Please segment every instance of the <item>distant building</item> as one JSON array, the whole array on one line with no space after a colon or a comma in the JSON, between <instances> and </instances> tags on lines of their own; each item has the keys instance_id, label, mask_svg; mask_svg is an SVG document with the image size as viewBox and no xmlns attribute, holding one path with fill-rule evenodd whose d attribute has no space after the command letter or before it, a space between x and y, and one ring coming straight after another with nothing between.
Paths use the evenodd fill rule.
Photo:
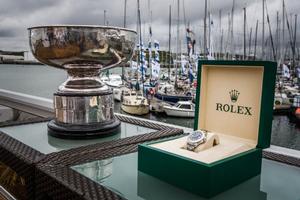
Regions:
<instances>
[{"instance_id":1,"label":"distant building","mask_svg":"<svg viewBox=\"0 0 300 200\"><path fill-rule=\"evenodd\" d=\"M25 52L28 52L26 51L6 51L0 50L0 61L11 60L24 60L25 58Z\"/></svg>"}]
</instances>

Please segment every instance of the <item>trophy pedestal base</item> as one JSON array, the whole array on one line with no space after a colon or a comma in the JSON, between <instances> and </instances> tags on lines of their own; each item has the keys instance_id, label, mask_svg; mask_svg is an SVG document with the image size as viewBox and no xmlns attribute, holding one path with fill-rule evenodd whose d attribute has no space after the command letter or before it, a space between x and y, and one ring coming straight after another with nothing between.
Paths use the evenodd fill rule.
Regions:
<instances>
[{"instance_id":1,"label":"trophy pedestal base","mask_svg":"<svg viewBox=\"0 0 300 200\"><path fill-rule=\"evenodd\" d=\"M48 123L48 133L53 136L61 138L80 139L103 137L120 132L120 122L114 115L113 109L114 105L112 91L107 88L100 88L98 92L79 94L81 93L62 92L58 92L54 94L54 99L55 119Z\"/></svg>"},{"instance_id":2,"label":"trophy pedestal base","mask_svg":"<svg viewBox=\"0 0 300 200\"><path fill-rule=\"evenodd\" d=\"M67 124L56 122L55 120L51 120L48 124L48 134L52 136L60 138L77 139L87 139L100 137L104 137L115 134L120 133L120 126L121 122L117 119L115 118L114 122L102 124L104 123L98 123L86 125L81 125Z\"/></svg>"}]
</instances>

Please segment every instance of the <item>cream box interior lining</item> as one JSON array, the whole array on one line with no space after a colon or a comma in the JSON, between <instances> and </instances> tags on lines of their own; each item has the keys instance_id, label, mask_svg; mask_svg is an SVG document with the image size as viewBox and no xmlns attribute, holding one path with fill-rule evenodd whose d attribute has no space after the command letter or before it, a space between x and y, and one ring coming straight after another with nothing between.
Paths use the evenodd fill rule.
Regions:
<instances>
[{"instance_id":1,"label":"cream box interior lining","mask_svg":"<svg viewBox=\"0 0 300 200\"><path fill-rule=\"evenodd\" d=\"M209 164L216 161L241 153L255 148L257 144L258 138L260 114L263 74L264 70L262 66L217 66L211 65L207 66L203 65L201 73L201 84L200 93L199 112L198 122L198 129L204 129L219 135L220 144L213 147L197 153L180 148L185 145L187 138L183 137L176 139L159 143L153 144L151 146L162 150ZM236 108L240 106L251 108L251 115L228 112L223 112L217 109L217 103L232 105ZM231 90L235 90L239 92L237 100L233 102L230 95Z\"/></svg>"},{"instance_id":2,"label":"cream box interior lining","mask_svg":"<svg viewBox=\"0 0 300 200\"><path fill-rule=\"evenodd\" d=\"M182 148L186 143L188 136L181 137L176 139L150 145L155 148L162 150L185 157L202 162L208 164L212 163L225 158L247 151L256 148L256 142L252 140L249 140L219 133L214 133L219 136L220 144L206 150L198 152L189 151Z\"/></svg>"}]
</instances>

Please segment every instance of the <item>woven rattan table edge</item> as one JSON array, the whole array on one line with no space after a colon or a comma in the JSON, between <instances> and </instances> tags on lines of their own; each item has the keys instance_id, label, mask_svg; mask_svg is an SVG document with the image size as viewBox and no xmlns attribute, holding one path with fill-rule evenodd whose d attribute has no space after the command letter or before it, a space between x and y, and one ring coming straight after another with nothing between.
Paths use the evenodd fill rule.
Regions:
<instances>
[{"instance_id":1,"label":"woven rattan table edge","mask_svg":"<svg viewBox=\"0 0 300 200\"><path fill-rule=\"evenodd\" d=\"M21 125L25 125L37 123L46 122L51 121L49 120L53 119L52 117L46 118L37 117L37 118L32 119L28 119L20 121L15 121L1 122L0 124L0 128L10 127L15 126Z\"/></svg>"},{"instance_id":2,"label":"woven rattan table edge","mask_svg":"<svg viewBox=\"0 0 300 200\"><path fill-rule=\"evenodd\" d=\"M270 160L276 161L279 162L286 164L291 165L298 167L300 167L300 159L298 158L287 155L282 154L273 152L265 151L263 151L263 158Z\"/></svg>"},{"instance_id":3,"label":"woven rattan table edge","mask_svg":"<svg viewBox=\"0 0 300 200\"><path fill-rule=\"evenodd\" d=\"M44 154L32 148L10 136L0 131L0 161L5 165L14 171L20 177L24 178L26 184L25 184L27 195L26 199L33 199L35 195L35 172L36 168L35 165L43 158ZM5 188L9 190L9 188Z\"/></svg>"},{"instance_id":4,"label":"woven rattan table edge","mask_svg":"<svg viewBox=\"0 0 300 200\"><path fill-rule=\"evenodd\" d=\"M173 128L170 126L164 126L159 124L159 125L154 122L145 121L141 119L137 119L125 116L116 116L120 121L153 129L158 130L153 132L139 135L114 140L101 143L92 144L73 148L56 152L51 153L46 155L40 162L45 164L50 163L57 165L70 165L74 164L71 159L78 156L82 157L82 162L88 161L86 156L81 156L79 155L84 155L90 153L97 152L101 153L102 150L108 149L134 144L138 145L138 144L162 138L167 137L178 135L183 133L183 129Z\"/></svg>"}]
</instances>

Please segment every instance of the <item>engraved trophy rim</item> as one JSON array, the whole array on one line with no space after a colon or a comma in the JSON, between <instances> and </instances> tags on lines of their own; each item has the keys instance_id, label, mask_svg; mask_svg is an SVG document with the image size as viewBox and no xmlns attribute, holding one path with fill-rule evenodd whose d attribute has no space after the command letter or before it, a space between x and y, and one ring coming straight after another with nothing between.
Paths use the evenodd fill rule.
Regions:
<instances>
[{"instance_id":1,"label":"engraved trophy rim","mask_svg":"<svg viewBox=\"0 0 300 200\"><path fill-rule=\"evenodd\" d=\"M137 32L135 30L127 28L112 26L96 25L79 25L65 24L67 25L61 24L54 24L52 25L40 25L29 27L28 26L27 30L30 30L42 28L61 28L65 27L74 28L91 28L108 29L120 30L132 32L137 34Z\"/></svg>"},{"instance_id":2,"label":"engraved trophy rim","mask_svg":"<svg viewBox=\"0 0 300 200\"><path fill-rule=\"evenodd\" d=\"M116 44L116 40L114 37L114 42L108 44L107 40L99 44L96 40L101 40L97 37L99 36L91 35L87 36L89 40L78 40L74 43L74 38L83 36L77 35L84 33L96 33L109 34L109 31L113 30L118 32L117 34L130 36L131 35L137 35L137 32L131 29L119 27L111 26L87 25L56 24L52 25L47 25L35 26L27 28L29 35L29 46L34 57L42 63L54 67L65 69L64 65L67 64L86 64L91 63L92 65L97 64L101 64L101 69L108 69L113 67L117 64L119 64L125 60L129 60L133 53L135 47L130 47L131 50L126 52L122 57L119 57L118 52L122 51L121 46ZM47 31L57 31L55 30L66 32L71 30L73 35L72 39L66 38L61 33L54 37L43 38L46 34ZM126 42L131 42L136 43L130 37ZM40 34L37 36L32 35L33 31ZM118 47L117 51L110 51L112 46L114 50ZM37 48L37 41L40 43ZM33 39L35 36L37 40ZM116 60L120 60L117 63ZM105 58L104 60L100 57ZM99 45L101 46L99 50Z\"/></svg>"}]
</instances>

